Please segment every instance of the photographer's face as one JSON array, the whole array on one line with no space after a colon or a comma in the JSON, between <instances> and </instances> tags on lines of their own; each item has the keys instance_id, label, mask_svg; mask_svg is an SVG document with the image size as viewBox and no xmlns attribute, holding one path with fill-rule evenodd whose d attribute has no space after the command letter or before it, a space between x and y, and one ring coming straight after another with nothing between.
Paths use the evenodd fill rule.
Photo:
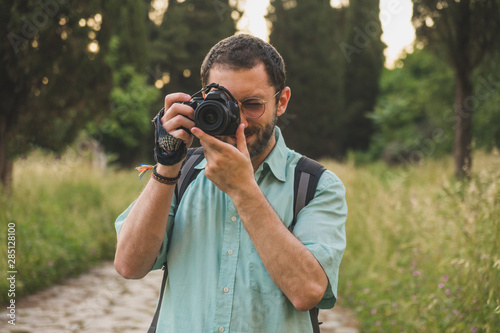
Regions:
<instances>
[{"instance_id":1,"label":"photographer's face","mask_svg":"<svg viewBox=\"0 0 500 333\"><path fill-rule=\"evenodd\" d=\"M278 117L285 112L287 103L290 96L290 90L287 86L281 93L279 103L276 102L276 98L271 97L276 94L276 89L270 85L269 78L262 63L250 69L231 70L219 65L214 67L210 70L208 83L217 83L229 90L236 99L240 102L252 97L268 101L265 106L265 112L261 117L254 119L246 118L244 114L240 111L241 122L246 124L245 135L248 149L254 165L260 165L275 146L274 128ZM236 137L220 137L223 141L231 144L236 145Z\"/></svg>"}]
</instances>

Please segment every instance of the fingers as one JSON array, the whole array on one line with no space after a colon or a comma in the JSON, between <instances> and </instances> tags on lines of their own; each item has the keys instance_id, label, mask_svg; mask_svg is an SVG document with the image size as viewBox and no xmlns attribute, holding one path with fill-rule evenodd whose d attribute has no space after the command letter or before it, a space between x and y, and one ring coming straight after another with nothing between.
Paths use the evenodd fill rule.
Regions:
<instances>
[{"instance_id":1,"label":"fingers","mask_svg":"<svg viewBox=\"0 0 500 333\"><path fill-rule=\"evenodd\" d=\"M195 127L191 130L193 134L200 139L200 142L204 148L204 154L207 162L205 166L204 174L210 180L220 189L230 196L243 186L247 186L245 181L241 179L253 179L253 168L247 148L244 130L246 126L242 124L238 127L236 135L236 143L234 138L228 138L224 141L216 137L210 135Z\"/></svg>"},{"instance_id":2,"label":"fingers","mask_svg":"<svg viewBox=\"0 0 500 333\"><path fill-rule=\"evenodd\" d=\"M186 94L178 93L174 93L176 94L171 94L166 96L165 103L165 110L164 115L162 119L163 122L167 122L178 115L182 115L190 119L194 119L194 109L190 106L185 104L181 104L181 103L189 101L190 96Z\"/></svg>"},{"instance_id":3,"label":"fingers","mask_svg":"<svg viewBox=\"0 0 500 333\"><path fill-rule=\"evenodd\" d=\"M215 137L208 134L196 127L192 127L191 130L192 134L197 137L200 141L201 144L205 147L215 151L220 151L223 147L224 143Z\"/></svg>"},{"instance_id":4,"label":"fingers","mask_svg":"<svg viewBox=\"0 0 500 333\"><path fill-rule=\"evenodd\" d=\"M191 98L191 96L187 94L183 93L171 93L173 94L168 94L165 98L165 110L168 110L174 103L181 102L188 102Z\"/></svg>"},{"instance_id":5,"label":"fingers","mask_svg":"<svg viewBox=\"0 0 500 333\"><path fill-rule=\"evenodd\" d=\"M184 141L189 140L193 136L186 130L190 130L194 126L194 122L186 116L178 114L163 124L163 126L168 133Z\"/></svg>"},{"instance_id":6,"label":"fingers","mask_svg":"<svg viewBox=\"0 0 500 333\"><path fill-rule=\"evenodd\" d=\"M196 136L204 147L207 147L211 150L217 152L221 152L227 149L234 149L233 145L231 145L218 139L215 137L206 133L197 127L193 127L191 130L192 134ZM249 154L246 141L244 130L246 126L245 124L241 123L238 128L236 134L236 149L249 158Z\"/></svg>"},{"instance_id":7,"label":"fingers","mask_svg":"<svg viewBox=\"0 0 500 333\"><path fill-rule=\"evenodd\" d=\"M238 150L242 153L247 156L249 156L249 152L247 146L246 139L244 131L246 126L243 122L238 127L236 134L236 138L237 144L236 146Z\"/></svg>"},{"instance_id":8,"label":"fingers","mask_svg":"<svg viewBox=\"0 0 500 333\"><path fill-rule=\"evenodd\" d=\"M182 104L180 103L187 102L191 99L190 95L182 93L174 93L166 96L165 99L165 110L164 115L161 120L164 128L168 133L182 140L186 143L192 140L192 136L182 128L189 129L195 125L193 121L194 115L194 109L188 105Z\"/></svg>"}]
</instances>

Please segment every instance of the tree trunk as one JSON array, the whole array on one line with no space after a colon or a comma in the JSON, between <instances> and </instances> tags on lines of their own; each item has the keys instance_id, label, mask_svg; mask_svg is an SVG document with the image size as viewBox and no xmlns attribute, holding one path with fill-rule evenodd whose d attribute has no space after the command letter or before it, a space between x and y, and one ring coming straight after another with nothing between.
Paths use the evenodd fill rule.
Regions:
<instances>
[{"instance_id":1,"label":"tree trunk","mask_svg":"<svg viewBox=\"0 0 500 333\"><path fill-rule=\"evenodd\" d=\"M472 147L472 115L475 99L472 93L473 89L473 84L470 76L470 72L464 69L458 69L456 77L456 88L455 103L454 107L455 111L454 146L455 177L459 179L467 178L470 176L472 163L471 151Z\"/></svg>"},{"instance_id":2,"label":"tree trunk","mask_svg":"<svg viewBox=\"0 0 500 333\"><path fill-rule=\"evenodd\" d=\"M10 195L12 191L12 178L13 162L9 160L8 156L7 147L7 121L5 117L1 115L0 120L0 184L0 193L3 192L7 193L7 195Z\"/></svg>"}]
</instances>

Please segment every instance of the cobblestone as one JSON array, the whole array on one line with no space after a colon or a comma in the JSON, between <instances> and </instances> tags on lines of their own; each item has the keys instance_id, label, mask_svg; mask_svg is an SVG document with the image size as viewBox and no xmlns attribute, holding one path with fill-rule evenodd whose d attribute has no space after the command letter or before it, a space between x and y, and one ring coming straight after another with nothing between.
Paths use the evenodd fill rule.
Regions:
<instances>
[{"instance_id":1,"label":"cobblestone","mask_svg":"<svg viewBox=\"0 0 500 333\"><path fill-rule=\"evenodd\" d=\"M139 280L125 280L117 274L111 262L104 262L77 278L72 278L50 288L23 298L18 301L16 312L16 326L7 323L6 311L1 311L0 333L122 333L146 333L154 312L162 277L162 271L153 271L144 278ZM320 310L321 333L358 333L356 323L349 311L337 307L332 310Z\"/></svg>"}]
</instances>

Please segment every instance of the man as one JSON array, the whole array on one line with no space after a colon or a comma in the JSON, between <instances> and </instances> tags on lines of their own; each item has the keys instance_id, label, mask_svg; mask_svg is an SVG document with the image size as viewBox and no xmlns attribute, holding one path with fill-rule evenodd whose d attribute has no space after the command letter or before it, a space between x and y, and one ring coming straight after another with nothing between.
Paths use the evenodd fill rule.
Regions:
<instances>
[{"instance_id":1,"label":"man","mask_svg":"<svg viewBox=\"0 0 500 333\"><path fill-rule=\"evenodd\" d=\"M293 198L294 168L301 155L287 148L276 121L285 111L291 95L291 89L285 86L285 70L282 58L272 46L255 37L241 34L224 39L214 46L206 57L201 68L202 86L216 83L228 89L240 105L241 121L235 136L213 137L194 127L194 109L180 102L189 102L190 96L181 92L166 95L161 125L172 136L183 141L189 148L195 135L204 147L205 158L196 168L203 169L187 189L180 203L176 201L173 184L180 173L181 163L156 166L157 175L173 181L167 184L151 179L137 200L116 221L118 240L115 261L116 270L125 278L143 278L151 269L159 269L166 261L169 274L159 317L158 332L312 332L311 319L307 311L313 307L332 308L335 302L339 267L345 246L345 222L347 211L344 186L332 172L326 170L321 177L314 198L300 213L293 234L287 229L293 218ZM249 112L251 103L261 104L261 115Z\"/></svg>"}]
</instances>

